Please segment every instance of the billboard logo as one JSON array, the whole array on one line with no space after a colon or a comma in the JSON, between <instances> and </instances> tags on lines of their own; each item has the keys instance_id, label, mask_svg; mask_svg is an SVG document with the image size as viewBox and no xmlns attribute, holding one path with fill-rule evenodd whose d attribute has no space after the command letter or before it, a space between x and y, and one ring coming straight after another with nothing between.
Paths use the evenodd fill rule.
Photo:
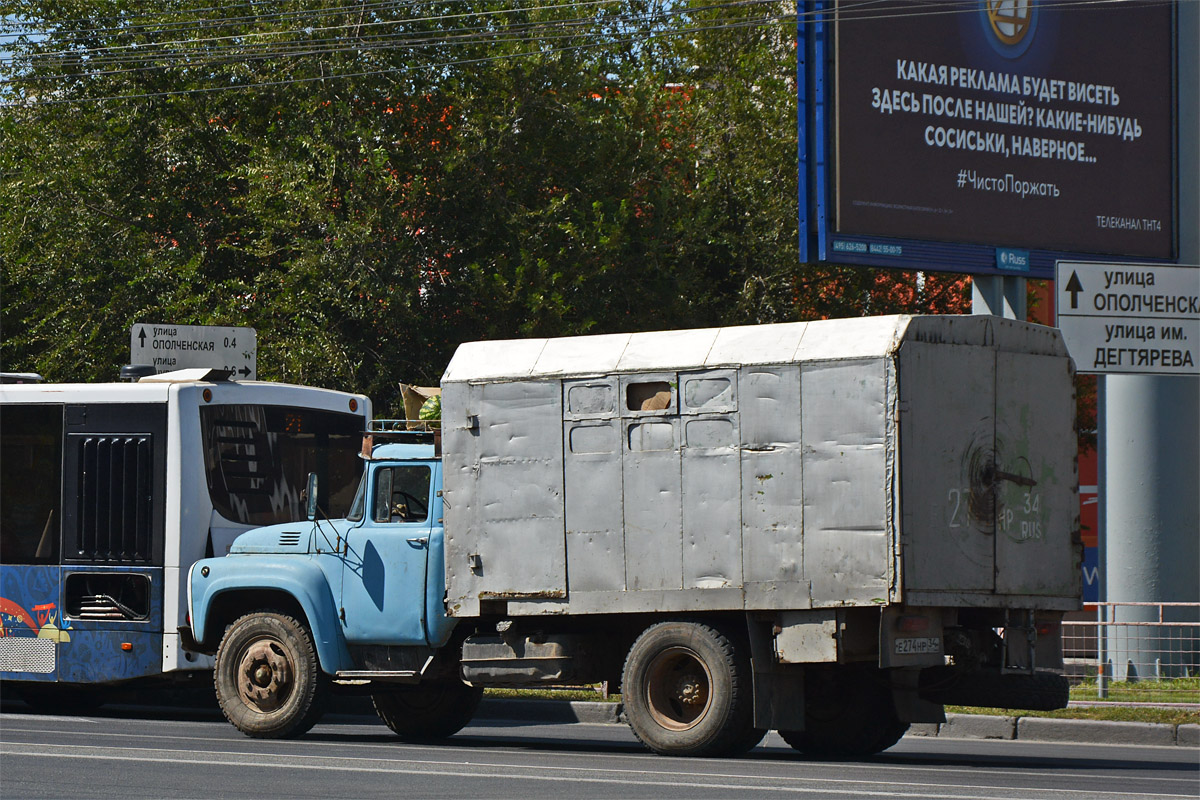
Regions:
<instances>
[{"instance_id":1,"label":"billboard logo","mask_svg":"<svg viewBox=\"0 0 1200 800\"><path fill-rule=\"evenodd\" d=\"M1032 42L1037 23L1037 6L1035 0L981 0L981 17L989 40L996 51L1006 58L1017 58L1026 52Z\"/></svg>"},{"instance_id":2,"label":"billboard logo","mask_svg":"<svg viewBox=\"0 0 1200 800\"><path fill-rule=\"evenodd\" d=\"M1014 271L1025 272L1030 272L1030 254L1028 250L1024 250L1005 248L996 248L996 261L998 269Z\"/></svg>"}]
</instances>

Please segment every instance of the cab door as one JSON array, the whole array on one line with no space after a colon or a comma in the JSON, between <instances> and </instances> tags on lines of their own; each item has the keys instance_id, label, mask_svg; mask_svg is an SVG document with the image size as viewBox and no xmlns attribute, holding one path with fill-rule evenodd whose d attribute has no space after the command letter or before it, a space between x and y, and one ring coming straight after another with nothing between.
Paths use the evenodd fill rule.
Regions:
<instances>
[{"instance_id":1,"label":"cab door","mask_svg":"<svg viewBox=\"0 0 1200 800\"><path fill-rule=\"evenodd\" d=\"M425 588L432 521L432 466L423 462L376 467L371 473L366 514L362 524L347 531L342 580L342 610L344 636L349 644L425 645Z\"/></svg>"}]
</instances>

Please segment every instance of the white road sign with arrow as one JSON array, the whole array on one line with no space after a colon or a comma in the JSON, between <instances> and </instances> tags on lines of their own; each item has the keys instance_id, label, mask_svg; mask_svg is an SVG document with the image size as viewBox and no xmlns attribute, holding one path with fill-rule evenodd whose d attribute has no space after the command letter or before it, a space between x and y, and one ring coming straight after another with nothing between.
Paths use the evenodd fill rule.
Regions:
<instances>
[{"instance_id":1,"label":"white road sign with arrow","mask_svg":"<svg viewBox=\"0 0 1200 800\"><path fill-rule=\"evenodd\" d=\"M256 380L257 337L255 329L246 327L191 326L150 323L137 323L131 327L131 364L151 365L159 373L191 368L211 368L228 370L234 380Z\"/></svg>"},{"instance_id":2,"label":"white road sign with arrow","mask_svg":"<svg viewBox=\"0 0 1200 800\"><path fill-rule=\"evenodd\" d=\"M1125 264L1061 261L1056 264L1056 299L1057 321L1079 373L1122 374L1200 375L1200 268L1188 266Z\"/></svg>"}]
</instances>

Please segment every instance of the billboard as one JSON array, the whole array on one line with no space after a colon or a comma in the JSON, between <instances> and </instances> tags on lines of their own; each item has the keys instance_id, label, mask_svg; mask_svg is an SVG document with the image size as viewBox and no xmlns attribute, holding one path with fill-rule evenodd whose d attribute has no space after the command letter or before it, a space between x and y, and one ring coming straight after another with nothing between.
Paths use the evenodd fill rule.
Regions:
<instances>
[{"instance_id":1,"label":"billboard","mask_svg":"<svg viewBox=\"0 0 1200 800\"><path fill-rule=\"evenodd\" d=\"M1032 0L968 0L929 4L888 0L870 4L838 0L801 5L800 28L807 45L801 66L802 136L809 127L810 145L801 156L814 197L801 211L813 210L818 260L873 265L1052 277L1054 260L1068 254L1168 260L1176 256L1174 5L1155 1L1099 4L1045 3Z\"/></svg>"}]
</instances>

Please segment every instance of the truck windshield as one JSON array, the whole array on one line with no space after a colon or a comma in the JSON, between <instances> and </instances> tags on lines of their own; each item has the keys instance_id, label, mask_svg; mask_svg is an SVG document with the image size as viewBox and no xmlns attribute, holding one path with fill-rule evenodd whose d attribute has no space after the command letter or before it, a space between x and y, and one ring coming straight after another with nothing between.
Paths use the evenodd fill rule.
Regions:
<instances>
[{"instance_id":1,"label":"truck windshield","mask_svg":"<svg viewBox=\"0 0 1200 800\"><path fill-rule=\"evenodd\" d=\"M346 519L357 522L362 520L365 512L367 481L369 472L364 471L359 482L357 489L346 516Z\"/></svg>"}]
</instances>

